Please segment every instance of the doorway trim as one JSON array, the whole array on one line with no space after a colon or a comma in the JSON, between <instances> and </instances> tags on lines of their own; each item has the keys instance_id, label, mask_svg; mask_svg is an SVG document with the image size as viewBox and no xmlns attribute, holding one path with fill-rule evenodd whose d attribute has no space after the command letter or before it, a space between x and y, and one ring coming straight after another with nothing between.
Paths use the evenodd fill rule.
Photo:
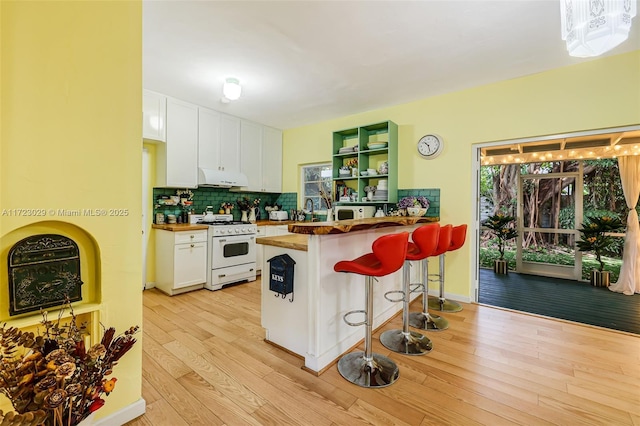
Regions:
<instances>
[{"instance_id":1,"label":"doorway trim","mask_svg":"<svg viewBox=\"0 0 640 426\"><path fill-rule=\"evenodd\" d=\"M472 233L474 241L471 250L471 258L473 262L473 276L471 292L474 302L478 304L479 290L479 279L480 223L480 180L481 152L482 148L511 145L521 143L526 143L584 136L589 136L640 130L640 124L636 125L607 128L587 130L582 131L512 139L508 139L486 142L472 144L472 204L473 228Z\"/></svg>"}]
</instances>

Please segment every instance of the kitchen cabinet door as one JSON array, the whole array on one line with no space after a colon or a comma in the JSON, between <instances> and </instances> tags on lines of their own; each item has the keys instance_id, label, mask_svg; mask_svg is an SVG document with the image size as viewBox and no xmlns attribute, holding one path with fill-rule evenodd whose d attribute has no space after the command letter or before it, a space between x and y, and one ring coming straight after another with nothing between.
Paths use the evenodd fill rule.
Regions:
<instances>
[{"instance_id":1,"label":"kitchen cabinet door","mask_svg":"<svg viewBox=\"0 0 640 426\"><path fill-rule=\"evenodd\" d=\"M256 244L256 263L257 267L256 268L258 273L261 273L264 256L264 246L261 244ZM267 226L257 226L256 238L258 238L266 236L266 230Z\"/></svg>"},{"instance_id":2,"label":"kitchen cabinet door","mask_svg":"<svg viewBox=\"0 0 640 426\"><path fill-rule=\"evenodd\" d=\"M267 192L276 192L278 193L282 191L282 131L280 130L267 127L263 127L262 154L262 191Z\"/></svg>"},{"instance_id":3,"label":"kitchen cabinet door","mask_svg":"<svg viewBox=\"0 0 640 426\"><path fill-rule=\"evenodd\" d=\"M220 124L221 114L216 111L204 108L198 108L198 167L208 169L217 170L221 170L220 149Z\"/></svg>"},{"instance_id":4,"label":"kitchen cabinet door","mask_svg":"<svg viewBox=\"0 0 640 426\"><path fill-rule=\"evenodd\" d=\"M239 118L224 114L220 114L220 164L222 170L229 171L238 172L241 170L240 163L240 141L241 127Z\"/></svg>"},{"instance_id":5,"label":"kitchen cabinet door","mask_svg":"<svg viewBox=\"0 0 640 426\"><path fill-rule=\"evenodd\" d=\"M166 136L165 127L166 121L166 104L167 98L163 95L154 92L143 90L143 138L152 142L166 142Z\"/></svg>"},{"instance_id":6,"label":"kitchen cabinet door","mask_svg":"<svg viewBox=\"0 0 640 426\"><path fill-rule=\"evenodd\" d=\"M173 288L177 289L203 283L206 282L207 242L199 242L201 243L181 244L174 246L174 283Z\"/></svg>"},{"instance_id":7,"label":"kitchen cabinet door","mask_svg":"<svg viewBox=\"0 0 640 426\"><path fill-rule=\"evenodd\" d=\"M288 230L288 225L274 225L270 226L267 226L266 232L266 236L270 237L271 236L278 236L291 234Z\"/></svg>"},{"instance_id":8,"label":"kitchen cabinet door","mask_svg":"<svg viewBox=\"0 0 640 426\"><path fill-rule=\"evenodd\" d=\"M169 295L173 295L196 289L203 288L207 277L207 230L185 231L175 232L164 230L155 230L156 248L156 287Z\"/></svg>"},{"instance_id":9,"label":"kitchen cabinet door","mask_svg":"<svg viewBox=\"0 0 640 426\"><path fill-rule=\"evenodd\" d=\"M193 188L197 187L198 139L198 106L167 97L167 111L166 144L161 145L157 152L157 179L156 186L186 188Z\"/></svg>"},{"instance_id":10,"label":"kitchen cabinet door","mask_svg":"<svg viewBox=\"0 0 640 426\"><path fill-rule=\"evenodd\" d=\"M263 182L263 163L262 159L263 151L262 146L263 142L262 137L262 132L263 126L246 120L241 120L241 171L247 176L248 182L247 190L260 192L264 191Z\"/></svg>"}]
</instances>

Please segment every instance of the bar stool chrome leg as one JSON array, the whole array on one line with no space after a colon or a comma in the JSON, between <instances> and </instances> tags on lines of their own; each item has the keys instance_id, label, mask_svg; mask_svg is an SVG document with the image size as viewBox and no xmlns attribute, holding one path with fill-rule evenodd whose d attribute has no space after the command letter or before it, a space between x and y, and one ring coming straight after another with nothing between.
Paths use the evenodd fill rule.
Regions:
<instances>
[{"instance_id":1,"label":"bar stool chrome leg","mask_svg":"<svg viewBox=\"0 0 640 426\"><path fill-rule=\"evenodd\" d=\"M457 302L445 299L444 294L444 279L445 257L444 253L439 256L439 265L440 269L439 276L439 297L429 297L428 304L429 308L443 312L458 312L462 310L462 306Z\"/></svg>"},{"instance_id":2,"label":"bar stool chrome leg","mask_svg":"<svg viewBox=\"0 0 640 426\"><path fill-rule=\"evenodd\" d=\"M410 284L409 261L405 261L403 267L403 289L402 293L403 309L403 330L388 330L381 334L380 339L381 343L389 349L395 352L408 355L422 355L428 353L432 350L432 343L430 339L420 333L409 330L409 314ZM388 298L385 293L387 300L395 301Z\"/></svg>"},{"instance_id":3,"label":"bar stool chrome leg","mask_svg":"<svg viewBox=\"0 0 640 426\"><path fill-rule=\"evenodd\" d=\"M414 312L409 315L409 325L412 327L424 330L433 331L441 331L446 330L449 326L448 320L438 315L431 315L428 310L429 306L428 299L428 258L424 258L420 263L421 267L421 276L423 292L422 299L422 312Z\"/></svg>"},{"instance_id":4,"label":"bar stool chrome leg","mask_svg":"<svg viewBox=\"0 0 640 426\"><path fill-rule=\"evenodd\" d=\"M365 320L361 323L350 323L346 318L349 314L363 311L352 311L344 314L345 322L350 325L360 325L364 324L366 328L365 335L365 351L352 352L343 356L338 362L338 370L345 379L353 383L362 387L373 388L379 388L388 386L395 382L399 376L399 370L396 364L389 358L380 354L376 354L372 353L372 324L373 302L373 276L366 276L365 298L366 300Z\"/></svg>"}]
</instances>

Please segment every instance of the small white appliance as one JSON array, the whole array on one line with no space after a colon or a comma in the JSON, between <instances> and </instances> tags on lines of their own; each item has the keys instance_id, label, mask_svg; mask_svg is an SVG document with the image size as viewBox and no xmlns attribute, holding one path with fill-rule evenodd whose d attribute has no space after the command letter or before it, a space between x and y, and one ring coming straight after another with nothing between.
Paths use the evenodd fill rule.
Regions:
<instances>
[{"instance_id":1,"label":"small white appliance","mask_svg":"<svg viewBox=\"0 0 640 426\"><path fill-rule=\"evenodd\" d=\"M335 212L334 220L341 220L358 219L369 218L373 217L376 211L376 207L372 206L358 205L339 205L334 208Z\"/></svg>"},{"instance_id":2,"label":"small white appliance","mask_svg":"<svg viewBox=\"0 0 640 426\"><path fill-rule=\"evenodd\" d=\"M269 212L269 219L273 221L284 221L288 220L288 212L285 210L273 210Z\"/></svg>"}]
</instances>

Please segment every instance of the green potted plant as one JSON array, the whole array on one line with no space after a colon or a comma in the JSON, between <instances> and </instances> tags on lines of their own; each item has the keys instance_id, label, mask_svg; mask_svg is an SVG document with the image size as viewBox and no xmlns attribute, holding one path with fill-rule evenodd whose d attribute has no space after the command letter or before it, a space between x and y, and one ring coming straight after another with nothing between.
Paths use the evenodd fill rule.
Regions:
<instances>
[{"instance_id":1,"label":"green potted plant","mask_svg":"<svg viewBox=\"0 0 640 426\"><path fill-rule=\"evenodd\" d=\"M605 215L600 217L588 217L579 230L581 238L576 244L579 250L583 252L593 252L599 264L599 269L590 271L590 281L593 286L609 286L610 280L610 276L609 271L604 271L604 263L602 259L602 254L606 251L612 248L615 242L615 237L606 234L608 233L615 232L624 227L623 223L617 217Z\"/></svg>"},{"instance_id":2,"label":"green potted plant","mask_svg":"<svg viewBox=\"0 0 640 426\"><path fill-rule=\"evenodd\" d=\"M500 255L499 259L494 261L494 273L507 274L508 272L508 267L507 262L504 258L506 241L510 240L517 237L518 233L514 225L515 217L500 213L490 216L484 221L483 225L488 228L497 240L498 247Z\"/></svg>"}]
</instances>

